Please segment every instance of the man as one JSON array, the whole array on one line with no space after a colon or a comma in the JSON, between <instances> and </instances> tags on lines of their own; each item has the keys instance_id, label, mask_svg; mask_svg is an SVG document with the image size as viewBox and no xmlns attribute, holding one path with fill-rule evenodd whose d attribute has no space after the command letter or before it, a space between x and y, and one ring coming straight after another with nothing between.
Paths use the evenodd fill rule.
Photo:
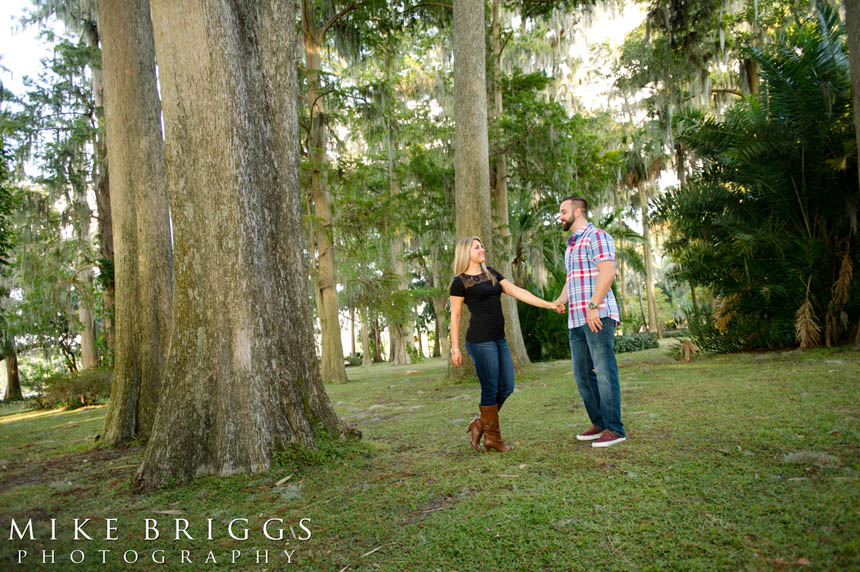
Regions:
<instances>
[{"instance_id":1,"label":"man","mask_svg":"<svg viewBox=\"0 0 860 572\"><path fill-rule=\"evenodd\" d=\"M593 226L587 219L587 201L578 195L562 199L559 217L564 231L572 231L565 254L567 283L555 303L562 305L568 303L568 324L573 373L581 397L592 424L591 428L577 435L577 440L592 441L592 447L608 447L627 439L621 419L620 394L617 364L614 353L614 331L619 322L618 308L611 286L614 276L615 247L612 237L604 231Z\"/></svg>"}]
</instances>

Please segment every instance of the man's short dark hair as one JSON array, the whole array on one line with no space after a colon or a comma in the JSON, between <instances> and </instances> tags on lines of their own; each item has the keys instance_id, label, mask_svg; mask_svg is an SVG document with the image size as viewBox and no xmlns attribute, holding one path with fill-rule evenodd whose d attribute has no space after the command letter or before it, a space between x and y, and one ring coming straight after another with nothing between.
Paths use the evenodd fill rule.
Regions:
<instances>
[{"instance_id":1,"label":"man's short dark hair","mask_svg":"<svg viewBox=\"0 0 860 572\"><path fill-rule=\"evenodd\" d=\"M581 208L584 212L587 217L588 210L588 204L586 199L580 196L568 196L562 199L561 203L568 201L573 201L573 208Z\"/></svg>"}]
</instances>

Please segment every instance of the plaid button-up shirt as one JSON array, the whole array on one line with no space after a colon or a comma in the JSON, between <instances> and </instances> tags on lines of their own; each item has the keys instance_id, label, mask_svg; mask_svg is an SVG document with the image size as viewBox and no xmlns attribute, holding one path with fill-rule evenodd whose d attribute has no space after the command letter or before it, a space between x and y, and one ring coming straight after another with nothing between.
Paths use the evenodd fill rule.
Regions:
<instances>
[{"instance_id":1,"label":"plaid button-up shirt","mask_svg":"<svg viewBox=\"0 0 860 572\"><path fill-rule=\"evenodd\" d=\"M597 263L615 259L615 246L612 237L606 232L589 223L568 238L568 247L565 253L565 265L567 273L568 305L568 328L573 329L586 324L587 305L594 293L599 273ZM617 326L620 322L619 309L611 287L604 299L599 305L598 309L600 318L609 317L615 320Z\"/></svg>"}]
</instances>

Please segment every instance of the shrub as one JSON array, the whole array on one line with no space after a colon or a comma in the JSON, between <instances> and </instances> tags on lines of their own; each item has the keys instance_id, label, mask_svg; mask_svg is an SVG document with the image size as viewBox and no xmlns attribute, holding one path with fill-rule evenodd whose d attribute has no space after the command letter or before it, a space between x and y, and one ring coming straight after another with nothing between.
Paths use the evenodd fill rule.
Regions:
<instances>
[{"instance_id":1,"label":"shrub","mask_svg":"<svg viewBox=\"0 0 860 572\"><path fill-rule=\"evenodd\" d=\"M112 373L109 369L91 368L80 372L69 374L49 376L42 381L40 394L37 398L37 407L42 408L66 407L72 409L97 403L110 397Z\"/></svg>"},{"instance_id":2,"label":"shrub","mask_svg":"<svg viewBox=\"0 0 860 572\"><path fill-rule=\"evenodd\" d=\"M357 355L349 355L344 358L345 364L347 367L354 366L358 366L362 364L362 358L360 353Z\"/></svg>"},{"instance_id":3,"label":"shrub","mask_svg":"<svg viewBox=\"0 0 860 572\"><path fill-rule=\"evenodd\" d=\"M622 336L617 336L614 341L614 349L615 353L621 353L645 350L660 347L656 333L635 333Z\"/></svg>"}]
</instances>

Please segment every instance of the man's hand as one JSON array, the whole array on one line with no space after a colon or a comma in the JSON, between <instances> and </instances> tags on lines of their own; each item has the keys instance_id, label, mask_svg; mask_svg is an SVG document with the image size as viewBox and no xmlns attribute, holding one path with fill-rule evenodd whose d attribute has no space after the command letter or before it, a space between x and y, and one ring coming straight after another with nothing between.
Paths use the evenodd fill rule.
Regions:
<instances>
[{"instance_id":1,"label":"man's hand","mask_svg":"<svg viewBox=\"0 0 860 572\"><path fill-rule=\"evenodd\" d=\"M565 304L556 300L555 302L555 306L554 310L558 313L560 314L564 314L565 312Z\"/></svg>"},{"instance_id":2,"label":"man's hand","mask_svg":"<svg viewBox=\"0 0 860 572\"><path fill-rule=\"evenodd\" d=\"M602 322L600 318L598 309L593 310L589 309L586 313L586 321L589 327L592 332L596 333L602 329Z\"/></svg>"}]
</instances>

